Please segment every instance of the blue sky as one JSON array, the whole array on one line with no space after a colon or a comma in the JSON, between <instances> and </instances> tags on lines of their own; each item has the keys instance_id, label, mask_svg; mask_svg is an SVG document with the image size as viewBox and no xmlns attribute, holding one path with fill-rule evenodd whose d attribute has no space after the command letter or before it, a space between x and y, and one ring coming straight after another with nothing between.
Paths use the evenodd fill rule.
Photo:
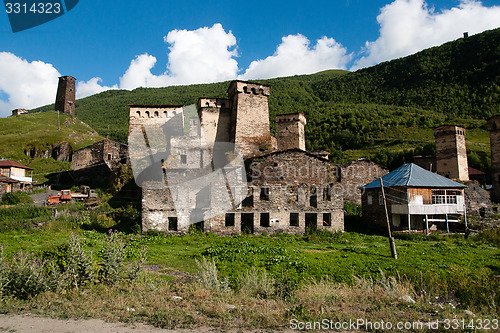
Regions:
<instances>
[{"instance_id":1,"label":"blue sky","mask_svg":"<svg viewBox=\"0 0 500 333\"><path fill-rule=\"evenodd\" d=\"M151 87L241 79L260 79L298 74L307 74L334 68L353 70L402 56L461 37L464 30L472 34L500 26L500 1L417 0L367 1L356 0L324 1L278 1L256 2L219 1L214 4L206 1L139 1L81 0L75 8L61 17L42 25L17 33L12 33L6 12L0 13L0 116L8 116L13 108L30 108L54 102L58 75L72 75L78 79L77 94L81 98L111 88L130 89L141 86Z\"/></svg>"}]
</instances>

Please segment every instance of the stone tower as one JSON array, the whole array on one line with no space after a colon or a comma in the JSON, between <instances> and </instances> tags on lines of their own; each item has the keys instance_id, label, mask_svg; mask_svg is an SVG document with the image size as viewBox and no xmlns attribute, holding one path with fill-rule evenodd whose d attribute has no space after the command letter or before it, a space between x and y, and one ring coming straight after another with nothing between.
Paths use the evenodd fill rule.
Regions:
<instances>
[{"instance_id":1,"label":"stone tower","mask_svg":"<svg viewBox=\"0 0 500 333\"><path fill-rule=\"evenodd\" d=\"M210 149L212 148L215 142L231 142L231 133L232 105L231 100L227 99L213 98L199 98L197 107L200 124L203 131L204 139Z\"/></svg>"},{"instance_id":2,"label":"stone tower","mask_svg":"<svg viewBox=\"0 0 500 333\"><path fill-rule=\"evenodd\" d=\"M491 199L495 202L500 202L500 115L496 115L489 119L487 123L487 127L490 133L491 160L491 166L492 186Z\"/></svg>"},{"instance_id":3,"label":"stone tower","mask_svg":"<svg viewBox=\"0 0 500 333\"><path fill-rule=\"evenodd\" d=\"M241 81L233 81L228 88L228 94L229 98L232 102L232 116L231 137L239 148L244 157L248 157L259 153L259 152L272 149L270 130L269 118L268 97L270 93L270 86Z\"/></svg>"},{"instance_id":4,"label":"stone tower","mask_svg":"<svg viewBox=\"0 0 500 333\"><path fill-rule=\"evenodd\" d=\"M305 131L304 127L306 124L306 119L303 113L296 113L294 114L280 115L276 116L277 132L278 137L277 142L278 146L278 150L283 150L297 148L302 150L306 150L305 145Z\"/></svg>"},{"instance_id":5,"label":"stone tower","mask_svg":"<svg viewBox=\"0 0 500 333\"><path fill-rule=\"evenodd\" d=\"M436 142L436 161L438 174L453 179L463 181L469 180L465 136L465 129L458 126L444 125L434 129L434 134Z\"/></svg>"},{"instance_id":6,"label":"stone tower","mask_svg":"<svg viewBox=\"0 0 500 333\"><path fill-rule=\"evenodd\" d=\"M57 92L55 106L55 111L59 111L69 115L75 116L75 102L76 98L75 91L75 83L76 79L71 76L64 76L59 78L58 88Z\"/></svg>"}]
</instances>

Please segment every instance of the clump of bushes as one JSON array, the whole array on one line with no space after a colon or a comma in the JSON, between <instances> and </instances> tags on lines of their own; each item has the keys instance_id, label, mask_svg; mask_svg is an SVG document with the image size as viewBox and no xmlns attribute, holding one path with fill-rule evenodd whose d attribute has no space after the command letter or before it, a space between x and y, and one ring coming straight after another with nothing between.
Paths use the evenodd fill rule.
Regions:
<instances>
[{"instance_id":1,"label":"clump of bushes","mask_svg":"<svg viewBox=\"0 0 500 333\"><path fill-rule=\"evenodd\" d=\"M33 199L26 193L22 192L9 192L2 195L2 199L0 203L3 205L29 205L33 203Z\"/></svg>"},{"instance_id":2,"label":"clump of bushes","mask_svg":"<svg viewBox=\"0 0 500 333\"><path fill-rule=\"evenodd\" d=\"M145 263L147 250L144 246L138 250L132 251L128 250L124 240L119 237L119 233L111 230L100 245L101 249L96 255L93 250L87 250L79 236L74 234L70 236L68 243L56 251L51 253L54 257L41 259L31 253L18 252L8 259L5 254L5 246L0 244L0 298L4 296L11 296L22 299L28 299L48 290L55 291L81 287L88 284L97 283L113 284L120 281L133 281L138 277ZM133 256L135 260L126 260Z\"/></svg>"}]
</instances>

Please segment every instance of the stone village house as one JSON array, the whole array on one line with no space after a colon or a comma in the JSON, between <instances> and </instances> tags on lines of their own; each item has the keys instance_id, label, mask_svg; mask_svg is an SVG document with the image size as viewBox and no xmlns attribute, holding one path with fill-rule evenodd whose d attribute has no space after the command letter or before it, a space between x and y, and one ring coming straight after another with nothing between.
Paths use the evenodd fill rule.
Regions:
<instances>
[{"instance_id":1,"label":"stone village house","mask_svg":"<svg viewBox=\"0 0 500 333\"><path fill-rule=\"evenodd\" d=\"M187 233L191 224L190 219L195 214L203 231L221 234L262 233L284 233L301 234L308 228L336 231L344 229L343 208L343 196L335 166L322 156L305 150L305 133L306 117L302 114L280 115L276 117L278 138L270 136L268 98L271 89L265 85L240 81L232 81L228 90L228 99L200 98L196 107L201 130L197 130L191 126L189 137L171 136L166 144L170 155L163 158L168 162L168 187L164 186L165 181L140 181L143 188L142 209L142 231L158 230L173 234ZM194 193L187 191L183 178L188 170L202 175L210 166L210 157L218 142L232 142L240 149L246 166L246 187L241 204L233 205L224 214L212 215L213 203L207 201L201 194L208 191L211 199L227 195L227 184L214 182ZM179 114L179 106L130 105L130 134L136 127L149 121L156 122L159 118L182 119ZM189 212L177 212L172 198L185 201L186 206L191 208ZM201 145L198 132L202 132L206 143ZM155 168L162 168L160 162ZM230 189L234 194L238 190Z\"/></svg>"}]
</instances>

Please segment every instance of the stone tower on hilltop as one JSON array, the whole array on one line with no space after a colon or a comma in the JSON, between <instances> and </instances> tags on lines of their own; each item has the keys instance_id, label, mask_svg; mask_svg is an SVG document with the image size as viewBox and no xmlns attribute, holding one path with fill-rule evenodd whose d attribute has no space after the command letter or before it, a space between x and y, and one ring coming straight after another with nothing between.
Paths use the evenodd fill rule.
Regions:
<instances>
[{"instance_id":1,"label":"stone tower on hilltop","mask_svg":"<svg viewBox=\"0 0 500 333\"><path fill-rule=\"evenodd\" d=\"M55 104L55 111L59 111L69 115L74 116L75 114L75 102L76 98L75 83L76 79L71 76L62 76L64 77L59 77L59 81Z\"/></svg>"},{"instance_id":2,"label":"stone tower on hilltop","mask_svg":"<svg viewBox=\"0 0 500 333\"><path fill-rule=\"evenodd\" d=\"M303 113L296 113L294 114L280 115L276 116L277 132L278 139L277 142L278 146L278 150L284 150L296 148L303 150L306 150L305 143L305 131L304 127L306 124L306 119Z\"/></svg>"},{"instance_id":3,"label":"stone tower on hilltop","mask_svg":"<svg viewBox=\"0 0 500 333\"><path fill-rule=\"evenodd\" d=\"M244 157L248 157L257 154L262 151L270 150L272 148L269 119L268 97L270 93L270 86L241 81L232 81L228 89L228 96L232 103L232 116L231 137L234 138L234 142L240 149Z\"/></svg>"},{"instance_id":4,"label":"stone tower on hilltop","mask_svg":"<svg viewBox=\"0 0 500 333\"><path fill-rule=\"evenodd\" d=\"M492 186L491 199L496 202L500 202L500 115L496 115L489 119L487 123L487 127L490 133L491 160L491 166Z\"/></svg>"},{"instance_id":5,"label":"stone tower on hilltop","mask_svg":"<svg viewBox=\"0 0 500 333\"><path fill-rule=\"evenodd\" d=\"M434 129L434 134L436 142L436 160L438 174L453 179L461 181L465 181L469 180L468 167L465 138L465 128L457 126L444 125Z\"/></svg>"}]
</instances>

